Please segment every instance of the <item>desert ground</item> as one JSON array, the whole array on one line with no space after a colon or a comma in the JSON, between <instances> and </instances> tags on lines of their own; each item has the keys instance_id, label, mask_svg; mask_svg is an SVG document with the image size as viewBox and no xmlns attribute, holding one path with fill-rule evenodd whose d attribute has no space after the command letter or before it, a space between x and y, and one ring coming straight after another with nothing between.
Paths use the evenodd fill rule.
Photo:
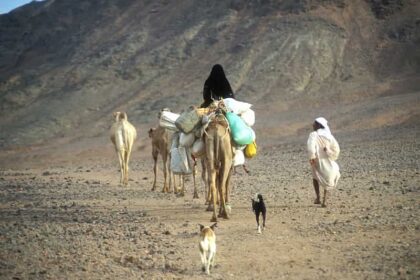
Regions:
<instances>
[{"instance_id":1,"label":"desert ground","mask_svg":"<svg viewBox=\"0 0 420 280\"><path fill-rule=\"evenodd\" d=\"M217 241L216 264L208 277L201 270L198 246L198 223L210 225L211 212L205 212L203 183L199 181L200 199L192 199L192 179L187 180L187 194L183 197L151 190L153 177L150 147L138 143L131 162L129 187L120 186L117 160L110 143L95 153L79 154L71 160L59 163L59 157L38 161L36 155L26 159L22 155L25 151L11 151L2 157L0 179L0 279L420 279L420 195L419 157L420 147L418 126L351 133L340 133L336 135L341 147L339 162L342 175L339 183L328 199L326 209L313 204L314 194L306 152L306 138L302 136L275 143L260 143L257 158L249 160L250 176L239 168L232 179L232 214L230 220L220 220L216 229ZM250 198L257 192L263 194L268 209L266 230L261 234L257 234Z\"/></svg>"}]
</instances>

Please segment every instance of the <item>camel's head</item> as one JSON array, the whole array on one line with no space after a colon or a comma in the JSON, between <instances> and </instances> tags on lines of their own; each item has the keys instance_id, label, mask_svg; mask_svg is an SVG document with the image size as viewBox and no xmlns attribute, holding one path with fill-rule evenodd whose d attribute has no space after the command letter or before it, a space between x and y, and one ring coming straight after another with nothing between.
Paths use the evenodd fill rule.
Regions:
<instances>
[{"instance_id":1,"label":"camel's head","mask_svg":"<svg viewBox=\"0 0 420 280\"><path fill-rule=\"evenodd\" d=\"M152 138L153 136L153 134L156 129L157 128L150 128L150 130L148 132L149 138Z\"/></svg>"},{"instance_id":2,"label":"camel's head","mask_svg":"<svg viewBox=\"0 0 420 280\"><path fill-rule=\"evenodd\" d=\"M127 114L124 112L114 112L113 115L115 121L117 122L123 120L127 120Z\"/></svg>"}]
</instances>

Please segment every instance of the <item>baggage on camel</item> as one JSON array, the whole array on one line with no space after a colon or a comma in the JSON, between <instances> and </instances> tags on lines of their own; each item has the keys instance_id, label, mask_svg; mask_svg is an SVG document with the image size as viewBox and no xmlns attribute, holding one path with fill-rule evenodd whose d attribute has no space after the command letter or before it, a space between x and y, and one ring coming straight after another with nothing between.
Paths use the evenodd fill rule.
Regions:
<instances>
[{"instance_id":1,"label":"baggage on camel","mask_svg":"<svg viewBox=\"0 0 420 280\"><path fill-rule=\"evenodd\" d=\"M227 110L228 111L235 113L236 115L240 115L244 113L251 108L252 104L236 100L237 99L231 98L225 98L227 99L223 99L223 103L224 103Z\"/></svg>"},{"instance_id":2,"label":"baggage on camel","mask_svg":"<svg viewBox=\"0 0 420 280\"><path fill-rule=\"evenodd\" d=\"M237 145L247 145L251 143L255 138L255 134L251 127L250 127L237 115L231 112L227 112L226 114L226 118L228 121L231 131L232 138Z\"/></svg>"},{"instance_id":3,"label":"baggage on camel","mask_svg":"<svg viewBox=\"0 0 420 280\"><path fill-rule=\"evenodd\" d=\"M249 126L252 127L255 123L255 113L252 109L248 109L248 110L240 114L241 119Z\"/></svg>"},{"instance_id":4,"label":"baggage on camel","mask_svg":"<svg viewBox=\"0 0 420 280\"><path fill-rule=\"evenodd\" d=\"M176 120L178 119L180 115L169 111L162 111L161 114L159 121L159 126L173 131L177 131L178 129L175 124Z\"/></svg>"},{"instance_id":5,"label":"baggage on camel","mask_svg":"<svg viewBox=\"0 0 420 280\"><path fill-rule=\"evenodd\" d=\"M194 130L194 129L200 125L202 116L200 116L196 109L194 109L187 112L182 113L179 117L175 122L175 125L178 129L187 134Z\"/></svg>"},{"instance_id":6,"label":"baggage on camel","mask_svg":"<svg viewBox=\"0 0 420 280\"><path fill-rule=\"evenodd\" d=\"M246 146L244 153L245 153L245 157L248 158L253 158L257 153L257 145L255 139L254 141Z\"/></svg>"},{"instance_id":7,"label":"baggage on camel","mask_svg":"<svg viewBox=\"0 0 420 280\"><path fill-rule=\"evenodd\" d=\"M241 149L235 149L235 152L233 162L233 166L235 166L235 167L240 165L244 165L245 164L245 160L244 153Z\"/></svg>"},{"instance_id":8,"label":"baggage on camel","mask_svg":"<svg viewBox=\"0 0 420 280\"><path fill-rule=\"evenodd\" d=\"M171 149L171 163L170 161L171 171L175 174L182 174L186 175L192 173L192 167L193 165L191 155L188 147L181 145L181 139L180 135L184 133L179 132L175 132L172 138ZM185 140L183 144L187 144Z\"/></svg>"}]
</instances>

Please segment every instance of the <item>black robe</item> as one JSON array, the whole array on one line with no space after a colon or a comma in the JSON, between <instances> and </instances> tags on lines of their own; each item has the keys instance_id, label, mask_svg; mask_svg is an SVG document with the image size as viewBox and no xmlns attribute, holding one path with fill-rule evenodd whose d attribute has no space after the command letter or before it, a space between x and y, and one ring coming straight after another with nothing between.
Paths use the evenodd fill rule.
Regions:
<instances>
[{"instance_id":1,"label":"black robe","mask_svg":"<svg viewBox=\"0 0 420 280\"><path fill-rule=\"evenodd\" d=\"M222 66L218 64L213 66L211 73L204 83L203 94L204 103L200 107L205 108L211 104L213 100L219 100L222 98L234 98L234 94L229 82L226 77L224 72Z\"/></svg>"}]
</instances>

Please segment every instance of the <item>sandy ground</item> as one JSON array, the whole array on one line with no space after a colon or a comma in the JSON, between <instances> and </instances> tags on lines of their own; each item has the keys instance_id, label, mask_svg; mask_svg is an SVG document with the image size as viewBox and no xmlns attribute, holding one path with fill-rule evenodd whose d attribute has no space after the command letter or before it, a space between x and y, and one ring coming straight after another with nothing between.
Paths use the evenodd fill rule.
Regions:
<instances>
[{"instance_id":1,"label":"sandy ground","mask_svg":"<svg viewBox=\"0 0 420 280\"><path fill-rule=\"evenodd\" d=\"M342 151L339 161L342 173L338 188L331 193L326 209L313 204L314 195L303 137L277 145L262 145L257 157L248 163L253 173L248 176L241 169L232 179L232 215L230 220L221 220L216 230L217 246L216 264L209 277L201 272L198 248L198 223L210 224L211 212L205 212L203 185L200 181L200 199L192 200L192 181L187 182L188 194L184 197L150 191L152 184L152 161L149 153L134 157L131 167L131 178L129 187L119 187L116 157L106 163L89 161L50 167L50 162L43 162L39 168L1 168L0 176L0 279L420 279L420 182L419 169L420 142L417 138L418 131L403 134L363 135L362 139L351 135L337 135ZM264 195L268 209L267 228L261 235L257 234L250 198L258 191Z\"/></svg>"}]
</instances>

